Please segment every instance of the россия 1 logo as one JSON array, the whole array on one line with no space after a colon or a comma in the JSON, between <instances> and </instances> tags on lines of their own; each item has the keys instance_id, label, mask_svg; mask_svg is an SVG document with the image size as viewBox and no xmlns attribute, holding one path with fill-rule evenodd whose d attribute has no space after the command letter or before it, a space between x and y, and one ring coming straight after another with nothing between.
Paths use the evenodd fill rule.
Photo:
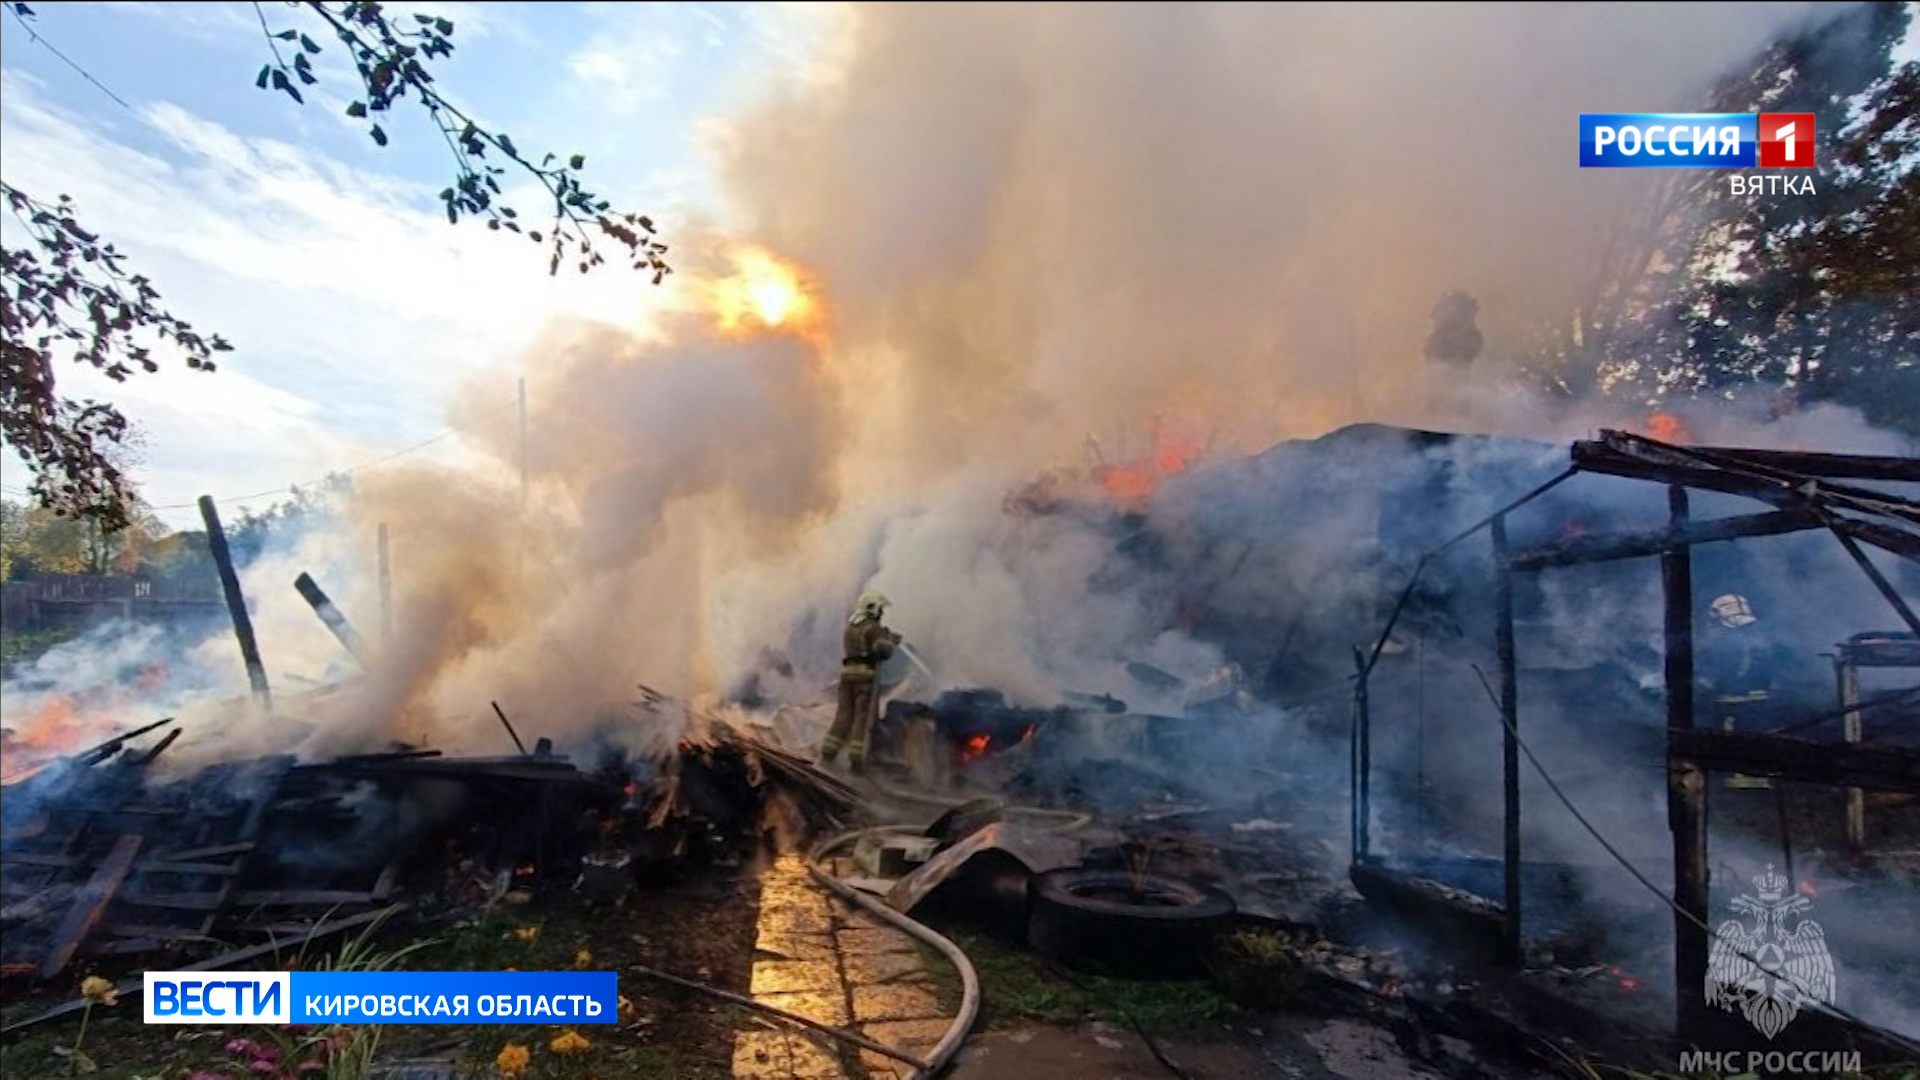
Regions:
<instances>
[{"instance_id":1,"label":"\u0440\u043e\u0441\u0441\u0438\u044f 1 logo","mask_svg":"<svg viewBox=\"0 0 1920 1080\"><path fill-rule=\"evenodd\" d=\"M1717 114L1582 114L1580 118L1580 165L1584 168L1648 168L1815 169L1815 113L1721 113ZM1780 176L1729 177L1735 194L1771 192L1794 194L1813 194L1812 174Z\"/></svg>"}]
</instances>

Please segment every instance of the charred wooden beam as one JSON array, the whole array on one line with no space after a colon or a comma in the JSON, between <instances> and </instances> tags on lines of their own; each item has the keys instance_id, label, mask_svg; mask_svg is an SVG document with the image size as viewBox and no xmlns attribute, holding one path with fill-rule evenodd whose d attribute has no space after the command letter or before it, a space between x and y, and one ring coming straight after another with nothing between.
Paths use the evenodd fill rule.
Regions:
<instances>
[{"instance_id":1,"label":"charred wooden beam","mask_svg":"<svg viewBox=\"0 0 1920 1080\"><path fill-rule=\"evenodd\" d=\"M1880 524L1836 517L1833 527L1846 535L1880 548L1888 552L1913 561L1920 562L1920 538L1906 532Z\"/></svg>"},{"instance_id":2,"label":"charred wooden beam","mask_svg":"<svg viewBox=\"0 0 1920 1080\"><path fill-rule=\"evenodd\" d=\"M1920 619L1906 601L1860 548L1852 535L1836 523L1834 529L1835 534L1850 556L1888 602L1914 635L1920 638Z\"/></svg>"},{"instance_id":3,"label":"charred wooden beam","mask_svg":"<svg viewBox=\"0 0 1920 1080\"><path fill-rule=\"evenodd\" d=\"M1370 856L1370 836L1371 712L1369 694L1368 658L1364 650L1354 647L1355 666L1354 715L1351 753L1352 789L1353 793L1352 862L1365 862Z\"/></svg>"},{"instance_id":4,"label":"charred wooden beam","mask_svg":"<svg viewBox=\"0 0 1920 1080\"><path fill-rule=\"evenodd\" d=\"M279 890L270 891L240 892L233 897L233 902L240 907L286 907L309 906L325 907L344 904L374 903L384 899L384 895L378 891L370 892L339 890Z\"/></svg>"},{"instance_id":5,"label":"charred wooden beam","mask_svg":"<svg viewBox=\"0 0 1920 1080\"><path fill-rule=\"evenodd\" d=\"M1504 910L1502 952L1507 963L1518 966L1522 961L1521 814L1517 685L1517 654L1514 623L1513 573L1510 560L1505 515L1495 516L1491 523L1491 536L1496 567L1496 649L1499 672L1499 705L1503 727L1504 851Z\"/></svg>"},{"instance_id":6,"label":"charred wooden beam","mask_svg":"<svg viewBox=\"0 0 1920 1080\"><path fill-rule=\"evenodd\" d=\"M310 575L304 572L295 580L295 587L301 596L312 608L328 629L364 669L371 667L370 653L365 641L344 615Z\"/></svg>"},{"instance_id":7,"label":"charred wooden beam","mask_svg":"<svg viewBox=\"0 0 1920 1080\"><path fill-rule=\"evenodd\" d=\"M53 945L39 969L40 979L51 979L63 972L87 937L99 923L103 914L131 870L144 839L136 833L120 836L111 851L77 895L53 938Z\"/></svg>"},{"instance_id":8,"label":"charred wooden beam","mask_svg":"<svg viewBox=\"0 0 1920 1080\"><path fill-rule=\"evenodd\" d=\"M171 862L184 862L230 855L245 854L252 851L256 845L251 841L204 846L190 849L166 851L152 855L153 859Z\"/></svg>"},{"instance_id":9,"label":"charred wooden beam","mask_svg":"<svg viewBox=\"0 0 1920 1080\"><path fill-rule=\"evenodd\" d=\"M1705 452L1767 469L1826 479L1847 479L1920 484L1920 458L1855 455L1757 449L1715 447ZM1604 432L1601 444L1626 453L1642 447L1665 448L1665 444L1628 433Z\"/></svg>"},{"instance_id":10,"label":"charred wooden beam","mask_svg":"<svg viewBox=\"0 0 1920 1080\"><path fill-rule=\"evenodd\" d=\"M1669 732L1670 753L1690 759L1704 769L1776 777L1835 786L1920 794L1920 750L1892 747L1817 742L1771 735L1701 729Z\"/></svg>"},{"instance_id":11,"label":"charred wooden beam","mask_svg":"<svg viewBox=\"0 0 1920 1080\"><path fill-rule=\"evenodd\" d=\"M1698 766L1669 750L1667 766L1670 828L1673 837L1676 1016L1677 1030L1683 1034L1701 1029L1706 1011L1700 995L1690 988L1704 986L1709 957L1709 943L1703 927L1709 924L1710 877L1705 773ZM1670 547L1662 553L1662 584L1664 604L1664 679L1670 739L1693 729L1695 722L1695 683L1692 564L1690 547ZM1684 486L1669 487L1669 532L1678 532L1689 527L1689 497Z\"/></svg>"},{"instance_id":12,"label":"charred wooden beam","mask_svg":"<svg viewBox=\"0 0 1920 1080\"><path fill-rule=\"evenodd\" d=\"M507 716L497 702L490 702L497 716L516 747L523 756L530 756L523 742Z\"/></svg>"},{"instance_id":13,"label":"charred wooden beam","mask_svg":"<svg viewBox=\"0 0 1920 1080\"><path fill-rule=\"evenodd\" d=\"M1659 555L1671 549L1707 543L1784 534L1827 527L1828 521L1811 509L1800 508L1675 525L1659 529L1599 535L1513 553L1509 564L1517 571L1534 571L1548 568Z\"/></svg>"},{"instance_id":14,"label":"charred wooden beam","mask_svg":"<svg viewBox=\"0 0 1920 1080\"><path fill-rule=\"evenodd\" d=\"M72 760L89 767L104 761L118 753L129 740L140 736L175 722L174 718L168 717L118 735L73 756Z\"/></svg>"},{"instance_id":15,"label":"charred wooden beam","mask_svg":"<svg viewBox=\"0 0 1920 1080\"><path fill-rule=\"evenodd\" d=\"M1872 637L1858 637L1838 646L1838 659L1841 663L1860 668L1905 667L1920 667L1920 638Z\"/></svg>"},{"instance_id":16,"label":"charred wooden beam","mask_svg":"<svg viewBox=\"0 0 1920 1080\"><path fill-rule=\"evenodd\" d=\"M207 531L209 550L219 576L225 601L232 619L253 695L263 710L271 708L271 694L251 620L213 497L203 495L197 502Z\"/></svg>"},{"instance_id":17,"label":"charred wooden beam","mask_svg":"<svg viewBox=\"0 0 1920 1080\"><path fill-rule=\"evenodd\" d=\"M1785 507L1819 504L1871 510L1920 524L1920 504L1887 492L1841 484L1814 474L1795 472L1741 458L1739 451L1675 447L1618 432L1604 432L1601 442L1575 442L1570 456L1576 469L1741 495Z\"/></svg>"}]
</instances>

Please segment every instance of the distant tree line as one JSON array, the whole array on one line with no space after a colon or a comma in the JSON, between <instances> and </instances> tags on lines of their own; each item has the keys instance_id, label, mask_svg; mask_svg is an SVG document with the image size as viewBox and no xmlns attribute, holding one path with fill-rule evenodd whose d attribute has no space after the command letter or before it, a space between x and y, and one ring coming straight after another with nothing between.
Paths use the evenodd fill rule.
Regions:
<instances>
[{"instance_id":1,"label":"distant tree line","mask_svg":"<svg viewBox=\"0 0 1920 1080\"><path fill-rule=\"evenodd\" d=\"M112 575L183 581L214 581L216 573L204 529L172 531L137 496L128 506L127 524L119 529L108 529L97 516L70 516L22 500L0 499L0 582L59 575ZM291 545L307 530L335 520L351 490L347 476L337 474L317 484L291 488L287 498L260 510L245 509L222 524L235 564L243 568L277 546Z\"/></svg>"}]
</instances>

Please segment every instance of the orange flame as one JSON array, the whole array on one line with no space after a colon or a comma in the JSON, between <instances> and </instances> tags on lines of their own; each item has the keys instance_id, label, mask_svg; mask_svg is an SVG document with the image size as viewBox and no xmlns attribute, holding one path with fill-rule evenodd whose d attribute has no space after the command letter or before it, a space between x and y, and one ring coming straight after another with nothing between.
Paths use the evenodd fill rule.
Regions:
<instances>
[{"instance_id":1,"label":"orange flame","mask_svg":"<svg viewBox=\"0 0 1920 1080\"><path fill-rule=\"evenodd\" d=\"M55 694L17 727L10 724L0 738L0 783L13 783L26 778L59 758L110 738L116 725L107 718L85 712L71 697Z\"/></svg>"},{"instance_id":2,"label":"orange flame","mask_svg":"<svg viewBox=\"0 0 1920 1080\"><path fill-rule=\"evenodd\" d=\"M1662 411L1655 411L1647 417L1647 436L1658 441L1674 444L1684 445L1690 442L1691 437L1687 429L1678 416Z\"/></svg>"},{"instance_id":3,"label":"orange flame","mask_svg":"<svg viewBox=\"0 0 1920 1080\"><path fill-rule=\"evenodd\" d=\"M961 764L970 764L983 756L991 744L991 736L986 733L978 733L967 738L962 744L959 753Z\"/></svg>"},{"instance_id":4,"label":"orange flame","mask_svg":"<svg viewBox=\"0 0 1920 1080\"><path fill-rule=\"evenodd\" d=\"M713 315L722 334L737 338L758 337L770 332L786 332L809 338L818 336L824 328L824 314L816 283L804 269L762 248L739 244L726 253L734 268L730 276L704 282L699 286L705 308Z\"/></svg>"},{"instance_id":5,"label":"orange flame","mask_svg":"<svg viewBox=\"0 0 1920 1080\"><path fill-rule=\"evenodd\" d=\"M1185 471L1195 463L1205 449L1204 440L1192 432L1157 426L1153 439L1154 445L1143 461L1104 466L1096 471L1096 477L1113 500L1124 504L1140 502L1152 494L1164 479Z\"/></svg>"}]
</instances>

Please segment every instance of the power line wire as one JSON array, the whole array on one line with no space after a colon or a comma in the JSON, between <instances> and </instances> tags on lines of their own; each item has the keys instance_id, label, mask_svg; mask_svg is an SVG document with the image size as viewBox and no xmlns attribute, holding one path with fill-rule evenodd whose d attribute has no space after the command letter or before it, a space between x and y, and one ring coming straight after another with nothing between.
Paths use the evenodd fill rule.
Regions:
<instances>
[{"instance_id":1,"label":"power line wire","mask_svg":"<svg viewBox=\"0 0 1920 1080\"><path fill-rule=\"evenodd\" d=\"M28 20L34 15L24 3L5 3L5 7L26 32L33 43L40 45L121 107L133 112L133 107L126 101L96 78L78 63L62 52L35 30Z\"/></svg>"},{"instance_id":2,"label":"power line wire","mask_svg":"<svg viewBox=\"0 0 1920 1080\"><path fill-rule=\"evenodd\" d=\"M350 476L419 451L462 433L460 428L450 428L426 440L342 470L335 470L311 480L291 483L281 487L245 495L214 499L215 505L229 505L291 492L301 487L322 483L334 476ZM174 504L149 508L155 512L198 508L197 500L191 503ZM482 418L491 418L517 405L518 401L481 413Z\"/></svg>"}]
</instances>

